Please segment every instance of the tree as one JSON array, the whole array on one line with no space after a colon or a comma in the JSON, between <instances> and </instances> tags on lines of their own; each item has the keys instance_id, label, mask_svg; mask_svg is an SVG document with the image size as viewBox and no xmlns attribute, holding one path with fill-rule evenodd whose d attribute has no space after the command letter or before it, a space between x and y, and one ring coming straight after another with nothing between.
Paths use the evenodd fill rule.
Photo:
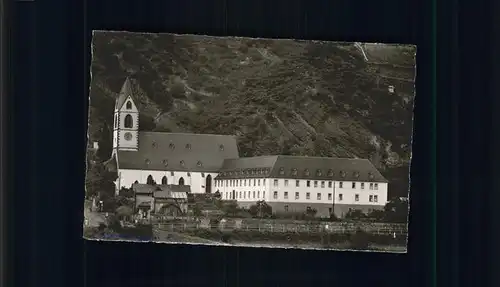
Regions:
<instances>
[{"instance_id":1,"label":"tree","mask_svg":"<svg viewBox=\"0 0 500 287\"><path fill-rule=\"evenodd\" d=\"M309 218L313 218L315 217L317 213L317 209L312 208L308 208L306 211L306 216Z\"/></svg>"},{"instance_id":2,"label":"tree","mask_svg":"<svg viewBox=\"0 0 500 287\"><path fill-rule=\"evenodd\" d=\"M383 221L385 217L386 213L384 210L373 210L367 214L367 218L377 221Z\"/></svg>"},{"instance_id":3,"label":"tree","mask_svg":"<svg viewBox=\"0 0 500 287\"><path fill-rule=\"evenodd\" d=\"M385 215L384 217L384 221L392 223L407 223L409 207L408 201L400 199L402 198L397 197L390 201L385 205L384 210Z\"/></svg>"},{"instance_id":4,"label":"tree","mask_svg":"<svg viewBox=\"0 0 500 287\"><path fill-rule=\"evenodd\" d=\"M193 207L192 212L193 210L193 215L196 217L200 217L202 214L202 210L199 204L197 202Z\"/></svg>"},{"instance_id":5,"label":"tree","mask_svg":"<svg viewBox=\"0 0 500 287\"><path fill-rule=\"evenodd\" d=\"M364 214L362 210L356 209L350 209L345 216L346 219L360 219L365 218L366 215Z\"/></svg>"},{"instance_id":6,"label":"tree","mask_svg":"<svg viewBox=\"0 0 500 287\"><path fill-rule=\"evenodd\" d=\"M232 201L227 203L223 206L222 210L226 216L233 216L238 213L239 209L237 203L234 201Z\"/></svg>"},{"instance_id":7,"label":"tree","mask_svg":"<svg viewBox=\"0 0 500 287\"><path fill-rule=\"evenodd\" d=\"M87 174L85 183L86 187L86 196L91 197L96 195L100 195L104 197L110 197L114 196L115 188L114 182L117 177L116 171L108 171L102 163L97 163L93 164L90 164Z\"/></svg>"},{"instance_id":8,"label":"tree","mask_svg":"<svg viewBox=\"0 0 500 287\"><path fill-rule=\"evenodd\" d=\"M250 214L254 217L264 218L272 216L272 207L268 205L265 201L257 201L255 205L250 206L249 211Z\"/></svg>"}]
</instances>

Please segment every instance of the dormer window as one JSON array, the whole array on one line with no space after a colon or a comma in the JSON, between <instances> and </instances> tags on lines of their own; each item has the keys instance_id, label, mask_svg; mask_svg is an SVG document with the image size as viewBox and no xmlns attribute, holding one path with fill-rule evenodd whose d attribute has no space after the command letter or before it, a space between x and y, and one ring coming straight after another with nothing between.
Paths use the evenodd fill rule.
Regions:
<instances>
[{"instance_id":1,"label":"dormer window","mask_svg":"<svg viewBox=\"0 0 500 287\"><path fill-rule=\"evenodd\" d=\"M292 170L292 175L295 176L297 175L297 170L298 169L294 168Z\"/></svg>"},{"instance_id":2,"label":"dormer window","mask_svg":"<svg viewBox=\"0 0 500 287\"><path fill-rule=\"evenodd\" d=\"M187 149L191 149L191 144L187 143L189 144L186 144L185 148Z\"/></svg>"},{"instance_id":3,"label":"dormer window","mask_svg":"<svg viewBox=\"0 0 500 287\"><path fill-rule=\"evenodd\" d=\"M374 179L374 177L373 173L370 172L369 175L369 179L372 180Z\"/></svg>"},{"instance_id":4,"label":"dormer window","mask_svg":"<svg viewBox=\"0 0 500 287\"><path fill-rule=\"evenodd\" d=\"M168 159L167 161L166 159L162 161L163 164L166 168L168 165Z\"/></svg>"},{"instance_id":5,"label":"dormer window","mask_svg":"<svg viewBox=\"0 0 500 287\"><path fill-rule=\"evenodd\" d=\"M175 150L175 145L172 143L170 143L169 146L169 148L173 150L174 148Z\"/></svg>"},{"instance_id":6,"label":"dormer window","mask_svg":"<svg viewBox=\"0 0 500 287\"><path fill-rule=\"evenodd\" d=\"M131 101L127 101L126 105L126 109L129 110L131 110L132 109L132 105Z\"/></svg>"},{"instance_id":7,"label":"dormer window","mask_svg":"<svg viewBox=\"0 0 500 287\"><path fill-rule=\"evenodd\" d=\"M221 144L219 147L220 152L221 151L224 151L224 145Z\"/></svg>"},{"instance_id":8,"label":"dormer window","mask_svg":"<svg viewBox=\"0 0 500 287\"><path fill-rule=\"evenodd\" d=\"M180 162L181 167L182 166L186 165L185 164L185 163L182 159Z\"/></svg>"},{"instance_id":9,"label":"dormer window","mask_svg":"<svg viewBox=\"0 0 500 287\"><path fill-rule=\"evenodd\" d=\"M149 159L145 159L145 163L148 165L151 163Z\"/></svg>"},{"instance_id":10,"label":"dormer window","mask_svg":"<svg viewBox=\"0 0 500 287\"><path fill-rule=\"evenodd\" d=\"M334 173L332 169L329 169L328 172L328 176L331 177L335 174Z\"/></svg>"},{"instance_id":11,"label":"dormer window","mask_svg":"<svg viewBox=\"0 0 500 287\"><path fill-rule=\"evenodd\" d=\"M322 176L322 172L319 168L316 172L317 177L318 176Z\"/></svg>"},{"instance_id":12,"label":"dormer window","mask_svg":"<svg viewBox=\"0 0 500 287\"><path fill-rule=\"evenodd\" d=\"M153 148L157 148L158 144L155 142L152 143Z\"/></svg>"},{"instance_id":13,"label":"dormer window","mask_svg":"<svg viewBox=\"0 0 500 287\"><path fill-rule=\"evenodd\" d=\"M310 175L310 171L307 169L305 169L304 174L305 176L309 176Z\"/></svg>"},{"instance_id":14,"label":"dormer window","mask_svg":"<svg viewBox=\"0 0 500 287\"><path fill-rule=\"evenodd\" d=\"M197 164L198 167L202 167L202 162L200 161L198 161Z\"/></svg>"},{"instance_id":15,"label":"dormer window","mask_svg":"<svg viewBox=\"0 0 500 287\"><path fill-rule=\"evenodd\" d=\"M283 167L281 167L279 171L280 175L284 175L285 172Z\"/></svg>"},{"instance_id":16,"label":"dormer window","mask_svg":"<svg viewBox=\"0 0 500 287\"><path fill-rule=\"evenodd\" d=\"M346 172L345 171L342 171L341 170L340 175L343 179L346 175Z\"/></svg>"},{"instance_id":17,"label":"dormer window","mask_svg":"<svg viewBox=\"0 0 500 287\"><path fill-rule=\"evenodd\" d=\"M353 174L355 178L359 178L359 174L360 176L359 172L354 172L354 174Z\"/></svg>"}]
</instances>

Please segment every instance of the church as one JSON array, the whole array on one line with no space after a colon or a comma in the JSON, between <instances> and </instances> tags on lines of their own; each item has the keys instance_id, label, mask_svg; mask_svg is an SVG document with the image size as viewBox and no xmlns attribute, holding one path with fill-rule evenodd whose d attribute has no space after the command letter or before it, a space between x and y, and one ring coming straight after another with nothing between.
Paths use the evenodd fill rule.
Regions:
<instances>
[{"instance_id":1,"label":"church","mask_svg":"<svg viewBox=\"0 0 500 287\"><path fill-rule=\"evenodd\" d=\"M116 166L118 177L115 183L117 195L122 187L129 188L135 183L170 185L190 185L192 193L212 193L214 189L214 179L218 174L225 159L234 159L239 157L236 138L232 136L224 135L175 133L140 131L139 126L139 118L140 114L133 95L130 80L126 79L117 99L114 111L113 144L112 161Z\"/></svg>"},{"instance_id":2,"label":"church","mask_svg":"<svg viewBox=\"0 0 500 287\"><path fill-rule=\"evenodd\" d=\"M191 193L199 194L219 192L223 200L235 200L240 207L247 208L259 201L263 200L273 208L273 212L307 212L313 210L319 217L327 217L334 213L340 217L352 209L357 209L367 212L377 209L382 209L388 201L388 182L368 159L334 158L276 155L240 158L236 138L228 135L153 132L139 131L139 118L140 114L133 95L130 80L127 78L116 101L114 112L114 118L112 162L119 174L115 183L117 195L121 187L130 188L133 184L166 185L189 185Z\"/></svg>"}]
</instances>

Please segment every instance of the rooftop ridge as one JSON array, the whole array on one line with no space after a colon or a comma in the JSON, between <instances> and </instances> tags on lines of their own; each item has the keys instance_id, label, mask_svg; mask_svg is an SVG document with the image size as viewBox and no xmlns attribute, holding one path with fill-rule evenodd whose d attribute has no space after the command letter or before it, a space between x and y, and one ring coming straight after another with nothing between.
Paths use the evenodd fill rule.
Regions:
<instances>
[{"instance_id":1,"label":"rooftop ridge","mask_svg":"<svg viewBox=\"0 0 500 287\"><path fill-rule=\"evenodd\" d=\"M217 137L215 136L221 137L219 136L228 137L236 137L236 135L231 135L213 134L195 133L181 133L167 132L149 131L140 131L140 133L145 134L153 134L172 135L179 135L202 136L212 136Z\"/></svg>"},{"instance_id":2,"label":"rooftop ridge","mask_svg":"<svg viewBox=\"0 0 500 287\"><path fill-rule=\"evenodd\" d=\"M311 156L305 156L287 155L278 155L279 157L294 158L298 158L305 159L303 158L320 159L326 159L345 160L352 160L361 161L359 160L369 161L369 159L361 158L352 158L334 157L329 157Z\"/></svg>"}]
</instances>

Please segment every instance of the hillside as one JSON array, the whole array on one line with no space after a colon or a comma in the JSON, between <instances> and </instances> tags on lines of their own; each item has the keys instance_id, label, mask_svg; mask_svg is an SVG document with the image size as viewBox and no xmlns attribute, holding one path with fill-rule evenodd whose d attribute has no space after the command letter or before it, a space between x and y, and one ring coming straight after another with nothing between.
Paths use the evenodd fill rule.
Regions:
<instances>
[{"instance_id":1,"label":"hillside","mask_svg":"<svg viewBox=\"0 0 500 287\"><path fill-rule=\"evenodd\" d=\"M96 32L93 37L92 81L91 85L89 135L91 141L99 141L103 159L109 156L112 140L111 135L114 101L126 77L132 78L141 113L141 130L230 134L239 136L240 156L272 154L286 154L369 158L392 183L391 195L406 196L407 190L412 128L412 112L414 97L415 47L368 44L335 43L289 40L276 40L190 36ZM389 86L394 86L394 93L389 92Z\"/></svg>"}]
</instances>

